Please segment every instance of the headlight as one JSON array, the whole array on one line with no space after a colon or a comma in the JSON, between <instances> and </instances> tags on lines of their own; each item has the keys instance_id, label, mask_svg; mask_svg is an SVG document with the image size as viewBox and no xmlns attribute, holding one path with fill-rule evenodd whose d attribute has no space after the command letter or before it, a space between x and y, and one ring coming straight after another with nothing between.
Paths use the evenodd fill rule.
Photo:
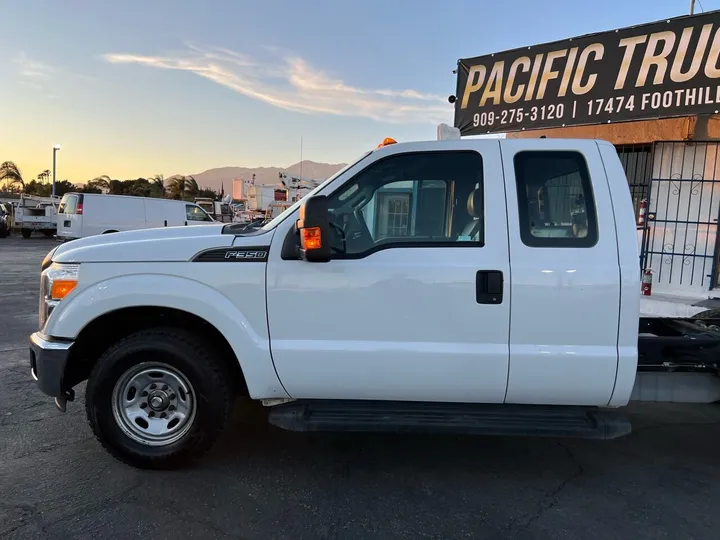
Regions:
<instances>
[{"instance_id":1,"label":"headlight","mask_svg":"<svg viewBox=\"0 0 720 540\"><path fill-rule=\"evenodd\" d=\"M77 285L79 272L79 264L67 264L53 263L41 273L39 316L40 329L42 329L53 310L57 306L59 302L74 290Z\"/></svg>"}]
</instances>

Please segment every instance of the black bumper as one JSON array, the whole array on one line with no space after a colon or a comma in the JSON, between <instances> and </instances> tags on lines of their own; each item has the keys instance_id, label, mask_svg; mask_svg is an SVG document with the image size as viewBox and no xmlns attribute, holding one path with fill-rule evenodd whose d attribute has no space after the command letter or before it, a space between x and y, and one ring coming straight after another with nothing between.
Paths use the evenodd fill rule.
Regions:
<instances>
[{"instance_id":1,"label":"black bumper","mask_svg":"<svg viewBox=\"0 0 720 540\"><path fill-rule=\"evenodd\" d=\"M73 342L51 340L39 333L33 333L30 338L30 356L31 374L36 381L39 389L44 393L55 398L67 398L67 393L63 387L63 380L65 369Z\"/></svg>"}]
</instances>

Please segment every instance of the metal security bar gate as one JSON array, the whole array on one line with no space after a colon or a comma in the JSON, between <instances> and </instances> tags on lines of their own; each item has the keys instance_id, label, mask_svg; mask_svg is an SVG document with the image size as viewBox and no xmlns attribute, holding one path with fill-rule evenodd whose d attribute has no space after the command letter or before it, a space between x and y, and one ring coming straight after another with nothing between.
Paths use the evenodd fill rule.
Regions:
<instances>
[{"instance_id":1,"label":"metal security bar gate","mask_svg":"<svg viewBox=\"0 0 720 540\"><path fill-rule=\"evenodd\" d=\"M635 212L635 216L639 216L641 201L648 199L649 182L651 174L652 164L652 144L640 144L636 145L617 145L616 148L621 162L626 173Z\"/></svg>"},{"instance_id":2,"label":"metal security bar gate","mask_svg":"<svg viewBox=\"0 0 720 540\"><path fill-rule=\"evenodd\" d=\"M680 294L702 294L717 285L717 264L718 218L720 214L720 142L658 142L651 145L618 146L618 153L625 168L637 217L643 199L647 199L646 225L638 228L638 240L641 250L641 267L653 270L653 291Z\"/></svg>"}]
</instances>

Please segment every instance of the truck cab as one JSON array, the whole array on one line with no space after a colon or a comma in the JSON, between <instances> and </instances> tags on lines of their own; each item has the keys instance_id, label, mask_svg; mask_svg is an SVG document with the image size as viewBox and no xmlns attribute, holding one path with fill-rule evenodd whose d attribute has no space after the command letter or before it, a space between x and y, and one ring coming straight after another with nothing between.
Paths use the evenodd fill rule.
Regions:
<instances>
[{"instance_id":1,"label":"truck cab","mask_svg":"<svg viewBox=\"0 0 720 540\"><path fill-rule=\"evenodd\" d=\"M331 256L327 264L310 264L281 254L281 244L271 243L267 280L267 311L275 366L288 394L328 399L397 399L402 400L603 405L626 402L629 395L613 394L619 365L635 362L637 307L638 253L631 235L620 253L610 186L601 155L613 148L593 141L449 141L413 144L412 151L399 143L372 154L348 171L350 179L328 193ZM323 322L309 328L291 323L305 304L311 304ZM618 313L631 319L632 335L619 345ZM291 235L292 221L279 223L275 235ZM328 373L332 385L310 374L319 372ZM619 196L619 210L630 211ZM620 177L615 188L627 190ZM623 288L622 265L628 274Z\"/></svg>"},{"instance_id":2,"label":"truck cab","mask_svg":"<svg viewBox=\"0 0 720 540\"><path fill-rule=\"evenodd\" d=\"M634 214L623 170L613 146L602 141L526 139L433 141L400 144L389 141L367 153L262 227L220 224L118 233L111 244L92 237L57 247L43 262L40 328L31 338L31 370L41 389L55 398L61 410L74 396L73 387L87 378L87 413L97 437L119 459L137 465L172 464L201 454L217 436L236 394L272 405L271 422L290 429L401 427L455 426L460 432L507 433L510 428L527 433L615 437L630 430L624 422L607 414L630 400L637 371L640 274Z\"/></svg>"}]
</instances>

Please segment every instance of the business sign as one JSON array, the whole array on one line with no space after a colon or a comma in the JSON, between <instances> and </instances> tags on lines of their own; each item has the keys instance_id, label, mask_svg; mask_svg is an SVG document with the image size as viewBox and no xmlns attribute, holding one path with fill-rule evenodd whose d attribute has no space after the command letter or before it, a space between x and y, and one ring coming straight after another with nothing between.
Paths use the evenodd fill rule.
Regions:
<instances>
[{"instance_id":1,"label":"business sign","mask_svg":"<svg viewBox=\"0 0 720 540\"><path fill-rule=\"evenodd\" d=\"M463 60L458 62L454 125L465 135L554 127L584 125L716 113L720 110L720 10L695 16L683 17Z\"/></svg>"}]
</instances>

